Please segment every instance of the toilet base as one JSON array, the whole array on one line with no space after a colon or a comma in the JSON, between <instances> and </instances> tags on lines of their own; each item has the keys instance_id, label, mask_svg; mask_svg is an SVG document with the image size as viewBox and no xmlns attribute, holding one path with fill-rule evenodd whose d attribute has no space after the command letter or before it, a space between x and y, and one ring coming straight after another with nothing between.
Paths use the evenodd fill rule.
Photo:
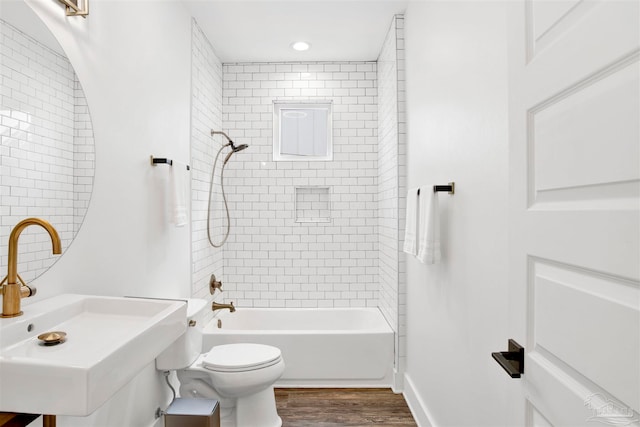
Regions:
<instances>
[{"instance_id":1,"label":"toilet base","mask_svg":"<svg viewBox=\"0 0 640 427\"><path fill-rule=\"evenodd\" d=\"M282 427L282 420L277 414L274 391L272 386L255 394L237 399L236 404L236 419L237 427Z\"/></svg>"},{"instance_id":2,"label":"toilet base","mask_svg":"<svg viewBox=\"0 0 640 427\"><path fill-rule=\"evenodd\" d=\"M207 378L194 377L193 374L186 376L179 374L181 383L180 388L180 396L185 397L215 399L220 402L220 415L221 427L282 427L282 421L277 412L273 385L256 393L246 396L235 398L224 397L208 383Z\"/></svg>"}]
</instances>

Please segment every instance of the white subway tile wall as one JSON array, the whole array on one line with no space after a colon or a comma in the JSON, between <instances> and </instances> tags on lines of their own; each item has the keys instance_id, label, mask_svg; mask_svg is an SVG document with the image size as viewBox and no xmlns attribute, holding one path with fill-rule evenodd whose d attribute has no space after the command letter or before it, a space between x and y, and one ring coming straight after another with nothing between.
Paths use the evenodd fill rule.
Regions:
<instances>
[{"instance_id":1,"label":"white subway tile wall","mask_svg":"<svg viewBox=\"0 0 640 427\"><path fill-rule=\"evenodd\" d=\"M397 97L398 109L398 174L399 178L398 197L399 210L398 215L399 222L398 233L399 268L398 291L398 327L396 337L398 341L397 360L396 369L402 374L397 377L399 381L403 381L406 362L406 342L407 290L406 267L406 254L399 249L403 247L404 241L406 210L407 178L407 154L406 149L407 143L406 94L405 61L404 16L399 14L395 19L395 26L397 62L397 77L398 93ZM401 389L404 385L398 384Z\"/></svg>"},{"instance_id":2,"label":"white subway tile wall","mask_svg":"<svg viewBox=\"0 0 640 427\"><path fill-rule=\"evenodd\" d=\"M86 103L73 69L67 58L53 51L4 21L0 21L1 40L0 47L0 73L2 80L0 99L0 180L1 207L0 242L7 242L10 231L19 221L27 217L39 217L49 221L57 230L61 238L63 250L67 248L80 224L90 197L93 180L93 133ZM18 272L27 283L46 270L57 258L52 255L51 241L45 231L38 227L30 227L21 234ZM7 246L0 243L0 255L3 267L7 265ZM74 175L75 166L79 167L78 174Z\"/></svg>"},{"instance_id":3,"label":"white subway tile wall","mask_svg":"<svg viewBox=\"0 0 640 427\"><path fill-rule=\"evenodd\" d=\"M191 214L192 240L192 285L191 296L195 298L209 298L209 279L211 274L215 274L217 279L224 281L223 268L223 253L221 248L214 248L209 243L207 235L207 216L210 179L215 156L222 144L222 137L211 137L211 129L222 130L222 65L213 48L195 21L192 22L192 107L191 152L191 176L192 198ZM214 226L211 236L215 244L224 238L222 223L227 220L220 208L221 196L219 182L221 159L219 159L217 177L214 188L214 198L216 202L211 221Z\"/></svg>"},{"instance_id":4,"label":"white subway tile wall","mask_svg":"<svg viewBox=\"0 0 640 427\"><path fill-rule=\"evenodd\" d=\"M379 119L378 123L379 145L378 159L379 171L379 218L380 240L380 307L387 320L393 328L397 330L398 319L397 315L398 305L398 261L399 257L398 244L399 207L398 196L399 179L398 168L398 121L397 98L397 64L395 26L392 22L392 27L388 33L378 58Z\"/></svg>"},{"instance_id":5,"label":"white subway tile wall","mask_svg":"<svg viewBox=\"0 0 640 427\"><path fill-rule=\"evenodd\" d=\"M232 231L224 251L225 298L245 307L335 307L378 306L378 136L377 71L375 62L317 63L240 63L223 65L223 125L235 142L249 144L250 148L234 155L226 167L228 197L232 220ZM272 160L273 104L275 100L316 101L331 101L333 105L333 126L334 160L329 162L318 161L276 162ZM327 223L297 223L295 219L295 186L329 186L331 195L331 221Z\"/></svg>"},{"instance_id":6,"label":"white subway tile wall","mask_svg":"<svg viewBox=\"0 0 640 427\"><path fill-rule=\"evenodd\" d=\"M406 128L404 90L404 20L402 16L395 16L378 58L378 94L379 109L378 124L379 146L379 193L378 197L380 242L379 241L380 291L379 306L385 317L396 333L396 355L395 366L400 372L404 365L405 351L404 345L406 310L405 258L400 249L404 238L405 205L406 201L406 160L405 155Z\"/></svg>"}]
</instances>

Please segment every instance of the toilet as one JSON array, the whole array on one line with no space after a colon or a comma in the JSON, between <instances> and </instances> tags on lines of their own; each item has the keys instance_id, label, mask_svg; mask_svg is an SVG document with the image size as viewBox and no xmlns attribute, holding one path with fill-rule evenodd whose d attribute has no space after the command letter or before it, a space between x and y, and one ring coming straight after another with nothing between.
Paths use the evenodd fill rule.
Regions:
<instances>
[{"instance_id":1,"label":"toilet","mask_svg":"<svg viewBox=\"0 0 640 427\"><path fill-rule=\"evenodd\" d=\"M277 413L273 385L282 374L285 366L280 350L275 347L261 344L245 343L218 345L202 353L202 331L208 307L207 300L188 299L187 315L189 324L186 333L156 358L156 369L164 371L176 370L180 386L180 396L184 398L200 398L215 399L220 402L221 414L221 426L226 427L279 427L283 424Z\"/></svg>"}]
</instances>

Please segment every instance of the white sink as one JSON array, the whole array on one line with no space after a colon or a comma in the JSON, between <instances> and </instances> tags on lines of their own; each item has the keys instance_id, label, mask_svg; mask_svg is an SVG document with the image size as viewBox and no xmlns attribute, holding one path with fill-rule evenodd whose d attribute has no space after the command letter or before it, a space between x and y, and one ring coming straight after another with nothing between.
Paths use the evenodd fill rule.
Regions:
<instances>
[{"instance_id":1,"label":"white sink","mask_svg":"<svg viewBox=\"0 0 640 427\"><path fill-rule=\"evenodd\" d=\"M25 314L19 317L0 319L0 411L58 415L86 416L93 412L129 381L146 365L151 362L186 330L186 301L90 296L69 294L55 297L22 307ZM65 342L51 346L43 345L37 336L48 331L61 331L67 333Z\"/></svg>"}]
</instances>

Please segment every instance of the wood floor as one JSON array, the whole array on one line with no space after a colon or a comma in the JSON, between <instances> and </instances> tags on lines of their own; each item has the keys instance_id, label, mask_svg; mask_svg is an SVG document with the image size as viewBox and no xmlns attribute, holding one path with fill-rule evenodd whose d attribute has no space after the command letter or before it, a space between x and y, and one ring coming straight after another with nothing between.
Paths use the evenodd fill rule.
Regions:
<instances>
[{"instance_id":1,"label":"wood floor","mask_svg":"<svg viewBox=\"0 0 640 427\"><path fill-rule=\"evenodd\" d=\"M320 427L355 426L417 426L402 395L393 393L390 389L315 389L293 388L276 388L275 392L277 408L279 414L283 421L283 427L305 427L309 426Z\"/></svg>"}]
</instances>

